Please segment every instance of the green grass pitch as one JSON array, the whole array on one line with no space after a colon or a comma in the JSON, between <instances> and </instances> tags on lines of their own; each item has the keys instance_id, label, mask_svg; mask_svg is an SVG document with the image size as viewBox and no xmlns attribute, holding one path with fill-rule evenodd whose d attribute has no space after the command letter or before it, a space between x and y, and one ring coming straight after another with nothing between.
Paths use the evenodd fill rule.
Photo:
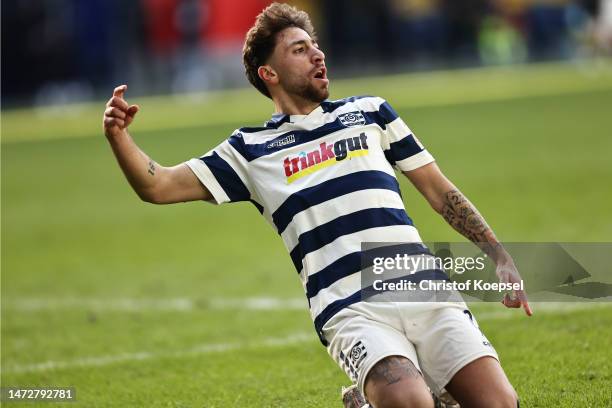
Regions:
<instances>
[{"instance_id":1,"label":"green grass pitch","mask_svg":"<svg viewBox=\"0 0 612 408\"><path fill-rule=\"evenodd\" d=\"M103 102L52 110L2 111L2 367L2 386L76 386L77 402L52 406L86 407L340 407L339 388L349 381L318 342L297 277L279 238L248 203L217 207L199 202L160 207L142 203L128 187L100 131ZM387 98L435 157L443 170L479 208L503 241L611 241L612 164L612 70L606 61L601 65L544 65L384 77L332 82L333 97L371 93ZM586 304L534 304L535 315L529 319L496 303L473 305L480 326L499 351L503 365L526 407L612 407L610 390L611 370L612 307ZM267 119L272 107L252 90L180 97L131 98L127 99L143 108L131 131L140 146L160 163L170 165L204 153L241 125L256 125ZM426 240L461 240L404 179L402 186L407 210Z\"/></svg>"}]
</instances>

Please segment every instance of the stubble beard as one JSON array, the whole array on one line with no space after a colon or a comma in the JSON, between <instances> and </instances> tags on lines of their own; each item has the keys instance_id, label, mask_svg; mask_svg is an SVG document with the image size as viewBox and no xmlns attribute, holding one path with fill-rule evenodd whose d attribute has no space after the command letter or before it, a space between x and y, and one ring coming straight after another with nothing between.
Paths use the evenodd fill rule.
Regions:
<instances>
[{"instance_id":1,"label":"stubble beard","mask_svg":"<svg viewBox=\"0 0 612 408\"><path fill-rule=\"evenodd\" d=\"M304 98L317 103L320 103L324 101L329 98L329 90L326 88L318 89L311 84L305 91L303 95Z\"/></svg>"},{"instance_id":2,"label":"stubble beard","mask_svg":"<svg viewBox=\"0 0 612 408\"><path fill-rule=\"evenodd\" d=\"M291 88L290 93L309 101L317 103L320 103L324 101L329 98L329 88L318 88L309 81L307 80L299 84L295 84Z\"/></svg>"}]
</instances>

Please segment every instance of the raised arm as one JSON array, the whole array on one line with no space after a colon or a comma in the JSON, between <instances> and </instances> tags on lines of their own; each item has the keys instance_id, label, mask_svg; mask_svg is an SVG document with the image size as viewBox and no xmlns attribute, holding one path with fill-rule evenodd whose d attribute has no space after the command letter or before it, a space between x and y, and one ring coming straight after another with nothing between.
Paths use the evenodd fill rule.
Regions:
<instances>
[{"instance_id":1,"label":"raised arm","mask_svg":"<svg viewBox=\"0 0 612 408\"><path fill-rule=\"evenodd\" d=\"M436 164L433 162L426 165L404 173L427 200L433 209L437 212L457 231L480 247L483 251L495 261L497 274L502 282L518 283L521 278L511 257L504 248L475 206L447 179ZM511 297L507 293L502 302L507 307L517 308L522 305L527 315L533 314L524 291L516 291L516 297Z\"/></svg>"},{"instance_id":2,"label":"raised arm","mask_svg":"<svg viewBox=\"0 0 612 408\"><path fill-rule=\"evenodd\" d=\"M185 164L181 164L171 167L160 166L137 146L127 131L139 109L139 105L129 105L123 97L128 86L122 85L114 89L113 95L106 105L103 122L105 135L122 170L133 189L143 201L159 204L165 204L201 200L212 200L212 195Z\"/></svg>"}]
</instances>

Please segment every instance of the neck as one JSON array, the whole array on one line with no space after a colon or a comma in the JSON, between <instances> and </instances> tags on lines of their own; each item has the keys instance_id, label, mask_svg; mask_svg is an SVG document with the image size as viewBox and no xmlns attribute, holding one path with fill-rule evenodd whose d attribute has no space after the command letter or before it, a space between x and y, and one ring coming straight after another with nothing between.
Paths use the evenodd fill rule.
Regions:
<instances>
[{"instance_id":1,"label":"neck","mask_svg":"<svg viewBox=\"0 0 612 408\"><path fill-rule=\"evenodd\" d=\"M315 109L320 105L320 103L305 99L300 97L295 96L283 95L278 96L274 96L273 99L275 107L275 112L290 115L307 115Z\"/></svg>"}]
</instances>

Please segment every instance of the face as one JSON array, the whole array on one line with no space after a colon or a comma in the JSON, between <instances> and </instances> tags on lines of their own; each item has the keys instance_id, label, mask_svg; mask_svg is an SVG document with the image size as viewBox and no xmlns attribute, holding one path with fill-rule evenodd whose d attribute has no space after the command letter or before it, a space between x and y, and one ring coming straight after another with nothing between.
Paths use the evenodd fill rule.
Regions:
<instances>
[{"instance_id":1,"label":"face","mask_svg":"<svg viewBox=\"0 0 612 408\"><path fill-rule=\"evenodd\" d=\"M325 55L318 47L317 43L302 29L294 27L290 27L277 34L277 43L268 65L275 75L269 84L278 84L287 94L297 96L310 101L320 103L329 97L329 81L326 76L327 72L325 65Z\"/></svg>"}]
</instances>

